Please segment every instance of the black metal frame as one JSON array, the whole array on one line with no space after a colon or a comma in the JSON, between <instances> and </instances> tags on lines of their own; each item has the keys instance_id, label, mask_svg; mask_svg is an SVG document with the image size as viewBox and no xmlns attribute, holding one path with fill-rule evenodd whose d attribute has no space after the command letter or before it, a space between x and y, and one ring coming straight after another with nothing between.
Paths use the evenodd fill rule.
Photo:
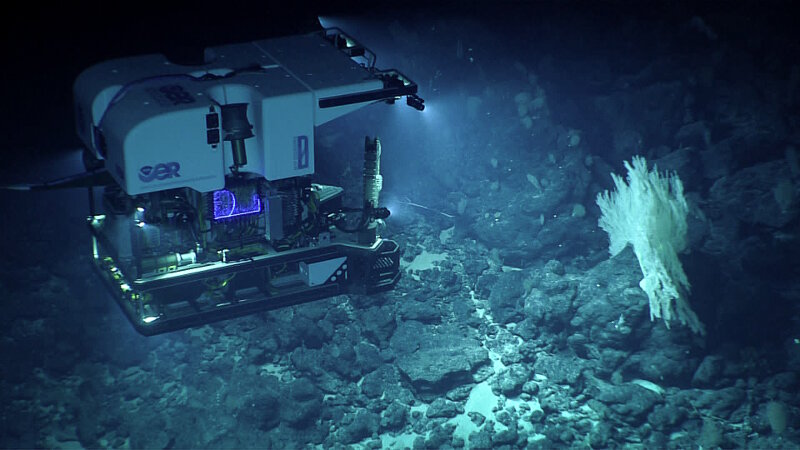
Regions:
<instances>
[{"instance_id":1,"label":"black metal frame","mask_svg":"<svg viewBox=\"0 0 800 450\"><path fill-rule=\"evenodd\" d=\"M113 252L102 233L89 223L94 247L94 267L133 326L142 335L149 336L206 324L268 310L272 310L349 293L369 294L390 290L400 278L398 245L393 240L378 239L372 247L342 242L320 247L299 249L225 263L218 262L130 281L118 267L112 256L105 256ZM297 283L282 287L268 284L273 280L266 276L270 267L328 260L345 256L347 265L346 276L331 280L317 286L310 286ZM142 310L146 302L146 296L150 297L176 289L187 293L202 287L204 282L234 275L245 280L242 290L249 290L248 295L240 296L236 292L228 298L208 299L203 302L182 301L176 308L170 301L153 300L160 310L157 319L147 322Z\"/></svg>"},{"instance_id":2,"label":"black metal frame","mask_svg":"<svg viewBox=\"0 0 800 450\"><path fill-rule=\"evenodd\" d=\"M384 84L383 88L364 92L334 96L320 99L317 104L321 109L346 105L376 101L384 101L393 102L397 99L404 96L413 98L408 104L418 109L423 109L424 100L416 95L418 91L418 85L412 80L396 69L380 70L375 67L377 57L370 49L363 45L340 29L335 27L325 29L321 32L322 36L338 49L353 59L361 57L366 60L365 68Z\"/></svg>"}]
</instances>

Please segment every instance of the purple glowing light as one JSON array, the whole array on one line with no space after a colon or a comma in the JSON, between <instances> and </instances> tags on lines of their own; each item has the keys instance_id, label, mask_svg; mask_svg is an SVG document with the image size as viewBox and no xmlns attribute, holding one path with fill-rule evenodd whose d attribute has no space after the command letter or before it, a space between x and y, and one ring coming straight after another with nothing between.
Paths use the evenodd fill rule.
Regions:
<instances>
[{"instance_id":1,"label":"purple glowing light","mask_svg":"<svg viewBox=\"0 0 800 450\"><path fill-rule=\"evenodd\" d=\"M213 204L213 216L214 220L220 220L247 215L260 213L262 209L261 201L257 193L252 193L249 198L241 199L233 192L226 189L213 192L212 202Z\"/></svg>"}]
</instances>

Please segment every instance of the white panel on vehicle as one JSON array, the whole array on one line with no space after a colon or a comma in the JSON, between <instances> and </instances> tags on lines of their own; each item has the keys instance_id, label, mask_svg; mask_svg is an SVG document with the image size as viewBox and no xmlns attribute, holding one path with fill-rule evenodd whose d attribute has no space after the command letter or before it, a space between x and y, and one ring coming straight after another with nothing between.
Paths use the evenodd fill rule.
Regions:
<instances>
[{"instance_id":1,"label":"white panel on vehicle","mask_svg":"<svg viewBox=\"0 0 800 450\"><path fill-rule=\"evenodd\" d=\"M342 266L346 261L346 257L340 257L314 263L309 263L301 262L299 266L301 276L304 282L309 286L315 286L323 284L329 280L335 281L342 277L347 277L346 268Z\"/></svg>"}]
</instances>

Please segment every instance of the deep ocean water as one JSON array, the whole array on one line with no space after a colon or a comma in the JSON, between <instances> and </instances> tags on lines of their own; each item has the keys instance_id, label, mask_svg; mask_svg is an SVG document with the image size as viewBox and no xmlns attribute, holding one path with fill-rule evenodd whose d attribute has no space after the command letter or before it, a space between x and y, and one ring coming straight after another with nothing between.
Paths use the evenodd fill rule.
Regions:
<instances>
[{"instance_id":1,"label":"deep ocean water","mask_svg":"<svg viewBox=\"0 0 800 450\"><path fill-rule=\"evenodd\" d=\"M379 135L383 141L384 204L393 211L381 233L403 246L403 278L392 292L371 296L344 296L149 338L137 335L91 271L84 192L2 193L0 284L2 337L0 341L0 448L705 448L799 448L800 285L800 73L798 32L790 27L787 4L708 4L694 9L661 2L629 10L629 4L540 3L528 5L476 3L462 11L453 3L396 15L373 10L326 17L376 52L379 64L400 69L418 82L428 108L421 113L401 105L373 105L316 129L319 178L357 191L364 135ZM634 154L681 180L685 195L687 234L677 256L688 281L685 298L705 330L701 334L678 320L653 319L634 245L610 257L608 234L599 225L598 193L615 190L610 173L624 176ZM41 180L80 169L74 152L45 155L37 165L14 158L4 168L4 181ZM67 117L49 140L31 135L31 143L50 142L56 149L72 148ZM661 205L626 217L645 228ZM672 236L647 244L661 252Z\"/></svg>"}]
</instances>

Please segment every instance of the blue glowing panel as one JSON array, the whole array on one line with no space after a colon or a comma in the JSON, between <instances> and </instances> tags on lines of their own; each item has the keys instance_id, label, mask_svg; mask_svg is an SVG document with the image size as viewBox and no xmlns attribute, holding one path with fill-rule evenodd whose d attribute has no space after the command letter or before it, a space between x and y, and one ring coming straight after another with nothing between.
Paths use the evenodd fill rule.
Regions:
<instances>
[{"instance_id":1,"label":"blue glowing panel","mask_svg":"<svg viewBox=\"0 0 800 450\"><path fill-rule=\"evenodd\" d=\"M213 206L213 216L214 220L220 220L247 215L260 213L262 209L261 201L259 197L256 193L244 194L241 193L238 195L232 191L225 189L213 192L212 202Z\"/></svg>"}]
</instances>

